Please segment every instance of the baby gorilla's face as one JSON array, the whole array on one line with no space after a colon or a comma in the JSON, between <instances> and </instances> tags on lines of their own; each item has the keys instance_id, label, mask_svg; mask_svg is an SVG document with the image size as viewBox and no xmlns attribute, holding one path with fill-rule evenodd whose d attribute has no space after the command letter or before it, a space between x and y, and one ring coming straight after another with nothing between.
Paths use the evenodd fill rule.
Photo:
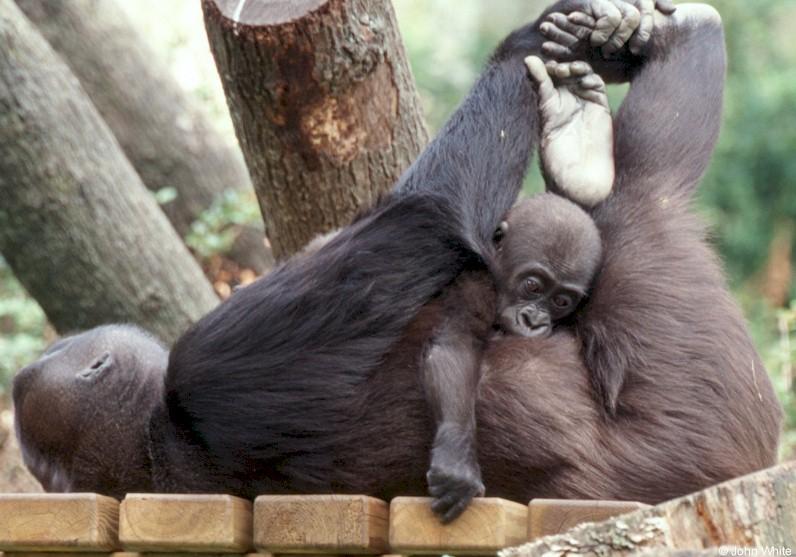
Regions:
<instances>
[{"instance_id":1,"label":"baby gorilla's face","mask_svg":"<svg viewBox=\"0 0 796 557\"><path fill-rule=\"evenodd\" d=\"M598 231L591 218L579 207L561 197L546 193L525 200L516 205L495 233L497 249L496 268L492 269L498 292L498 323L505 332L527 337L542 337L551 334L554 323L572 314L588 292L601 259L601 245Z\"/></svg>"}]
</instances>

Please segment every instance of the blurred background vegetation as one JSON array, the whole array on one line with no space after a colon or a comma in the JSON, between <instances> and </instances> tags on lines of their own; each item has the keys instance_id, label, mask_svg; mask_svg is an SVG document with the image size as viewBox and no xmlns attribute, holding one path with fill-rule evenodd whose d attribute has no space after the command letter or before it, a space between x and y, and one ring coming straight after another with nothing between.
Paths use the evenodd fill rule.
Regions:
<instances>
[{"instance_id":1,"label":"blurred background vegetation","mask_svg":"<svg viewBox=\"0 0 796 557\"><path fill-rule=\"evenodd\" d=\"M796 446L796 387L793 380L793 364L796 353L796 282L793 277L794 236L796 217L796 36L790 26L796 24L796 0L711 0L724 17L730 61L723 132L714 160L702 187L699 206L714 230L715 243L725 262L732 288L745 310L758 346L789 415L783 453L793 457ZM430 128L436 130L468 89L493 46L508 31L537 14L545 2L529 0L393 0ZM173 1L143 0L119 3L156 50L163 57L180 83L206 105L226 134L233 135L222 92L207 45L200 10L195 0ZM18 368L35 357L54 336L36 302L27 296L0 258L0 391ZM225 234L228 223L258 219L258 210L252 197L226 197L197 222L186 240L200 257L208 257L228 244ZM541 180L535 168L528 178L527 193L540 190ZM612 91L616 103L621 99L622 89Z\"/></svg>"}]
</instances>

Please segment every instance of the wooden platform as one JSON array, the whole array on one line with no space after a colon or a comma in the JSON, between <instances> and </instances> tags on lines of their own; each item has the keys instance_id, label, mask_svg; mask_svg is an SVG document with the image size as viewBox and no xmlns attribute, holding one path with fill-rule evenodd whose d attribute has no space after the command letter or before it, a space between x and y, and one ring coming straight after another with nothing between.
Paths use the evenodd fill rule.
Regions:
<instances>
[{"instance_id":1,"label":"wooden platform","mask_svg":"<svg viewBox=\"0 0 796 557\"><path fill-rule=\"evenodd\" d=\"M560 533L582 522L601 520L643 507L635 502L536 500L527 505L495 498L479 498L455 521L445 526L431 513L429 498L399 497L389 503L372 497L351 495L261 496L252 502L226 495L129 494L120 504L114 499L92 494L28 494L24 495L0 495L0 553L0 557L53 557L53 552L68 552L71 557L176 557L192 555L205 557L254 554L275 557L298 554L321 557L352 555L419 555L424 554L489 555L507 547L519 545L542 535Z\"/></svg>"},{"instance_id":2,"label":"wooden platform","mask_svg":"<svg viewBox=\"0 0 796 557\"><path fill-rule=\"evenodd\" d=\"M245 553L252 548L252 505L250 501L227 495L169 495L129 494L121 504L120 511L119 540L124 550L142 552L188 552Z\"/></svg>"},{"instance_id":3,"label":"wooden platform","mask_svg":"<svg viewBox=\"0 0 796 557\"><path fill-rule=\"evenodd\" d=\"M447 525L441 524L431 511L429 498L397 497L390 504L390 547L394 552L402 554L441 554L445 553L481 555L495 553L501 549L527 542L527 506L495 498L476 498L458 519Z\"/></svg>"},{"instance_id":4,"label":"wooden platform","mask_svg":"<svg viewBox=\"0 0 796 557\"><path fill-rule=\"evenodd\" d=\"M254 544L259 551L274 553L305 553L382 554L388 552L388 506L386 502L367 496L320 495L316 496L260 496L254 502Z\"/></svg>"},{"instance_id":5,"label":"wooden platform","mask_svg":"<svg viewBox=\"0 0 796 557\"><path fill-rule=\"evenodd\" d=\"M110 552L119 548L118 536L119 504L115 499L94 494L0 494L0 551L101 551Z\"/></svg>"}]
</instances>

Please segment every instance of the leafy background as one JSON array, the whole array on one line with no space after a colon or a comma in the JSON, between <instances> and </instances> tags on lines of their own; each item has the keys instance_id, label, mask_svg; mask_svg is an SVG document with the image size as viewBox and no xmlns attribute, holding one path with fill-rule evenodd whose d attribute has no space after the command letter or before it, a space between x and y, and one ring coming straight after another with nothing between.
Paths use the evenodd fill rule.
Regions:
<instances>
[{"instance_id":1,"label":"leafy background","mask_svg":"<svg viewBox=\"0 0 796 557\"><path fill-rule=\"evenodd\" d=\"M788 414L783 456L792 457L796 448L796 399L794 395L793 364L796 351L796 283L793 279L794 234L796 218L796 51L796 0L713 0L724 19L730 60L723 130L717 152L701 189L699 208L713 227L715 244L722 255L734 293L746 311L756 341ZM489 52L503 35L539 12L544 4L537 0L393 0L431 131L438 128L476 77ZM213 62L208 49L198 3L193 0L140 0L136 2L119 2L183 86L201 100L230 139L234 136ZM18 368L35 358L54 335L37 303L29 297L0 259L0 391ZM259 214L250 197L227 196L200 218L187 238L189 245L203 257L228 245L224 236L225 222L249 222ZM526 192L538 191L542 184L536 168L528 178ZM616 103L622 96L621 88L611 92Z\"/></svg>"}]
</instances>

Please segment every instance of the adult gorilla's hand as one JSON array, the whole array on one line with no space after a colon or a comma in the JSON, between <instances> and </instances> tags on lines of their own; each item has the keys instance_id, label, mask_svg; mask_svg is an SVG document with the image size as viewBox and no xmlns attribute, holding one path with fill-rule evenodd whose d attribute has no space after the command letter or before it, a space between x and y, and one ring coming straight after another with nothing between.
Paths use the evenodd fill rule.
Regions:
<instances>
[{"instance_id":1,"label":"adult gorilla's hand","mask_svg":"<svg viewBox=\"0 0 796 557\"><path fill-rule=\"evenodd\" d=\"M624 81L628 79L627 66L631 65L632 57L641 55L652 34L655 8L665 14L672 14L676 9L670 0L565 0L554 5L542 20L539 30L547 40L542 46L542 52L547 58L562 62L580 60L588 62L608 81Z\"/></svg>"}]
</instances>

